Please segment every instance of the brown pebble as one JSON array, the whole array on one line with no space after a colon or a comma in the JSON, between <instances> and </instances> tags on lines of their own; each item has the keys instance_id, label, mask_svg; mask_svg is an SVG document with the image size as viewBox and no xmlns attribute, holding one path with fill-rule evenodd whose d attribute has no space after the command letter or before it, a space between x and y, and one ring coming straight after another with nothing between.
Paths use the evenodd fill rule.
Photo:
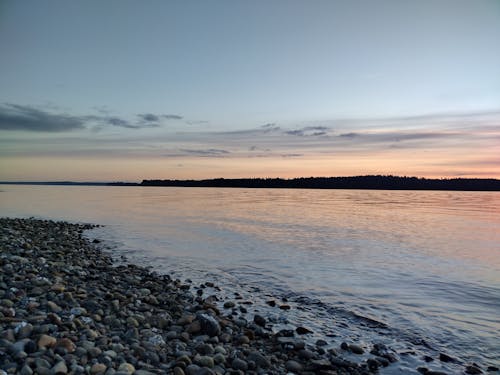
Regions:
<instances>
[{"instance_id":1,"label":"brown pebble","mask_svg":"<svg viewBox=\"0 0 500 375\"><path fill-rule=\"evenodd\" d=\"M47 348L51 348L55 346L57 342L57 339L51 336L44 334L42 334L39 339L38 342L38 348L41 349Z\"/></svg>"},{"instance_id":2,"label":"brown pebble","mask_svg":"<svg viewBox=\"0 0 500 375\"><path fill-rule=\"evenodd\" d=\"M76 346L70 339L66 338L62 338L58 340L57 341L56 347L61 347L65 349L68 353L72 353L75 351L76 347Z\"/></svg>"}]
</instances>

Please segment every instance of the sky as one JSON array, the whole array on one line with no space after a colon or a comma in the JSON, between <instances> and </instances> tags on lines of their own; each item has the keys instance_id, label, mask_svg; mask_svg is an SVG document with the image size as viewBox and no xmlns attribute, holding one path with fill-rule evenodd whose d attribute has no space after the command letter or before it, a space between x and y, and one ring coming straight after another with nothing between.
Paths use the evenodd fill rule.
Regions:
<instances>
[{"instance_id":1,"label":"sky","mask_svg":"<svg viewBox=\"0 0 500 375\"><path fill-rule=\"evenodd\" d=\"M500 177L500 0L360 0L154 1L0 1L0 181L140 181L144 179L182 179L256 177L341 176L375 174L386 174L428 177Z\"/></svg>"}]
</instances>

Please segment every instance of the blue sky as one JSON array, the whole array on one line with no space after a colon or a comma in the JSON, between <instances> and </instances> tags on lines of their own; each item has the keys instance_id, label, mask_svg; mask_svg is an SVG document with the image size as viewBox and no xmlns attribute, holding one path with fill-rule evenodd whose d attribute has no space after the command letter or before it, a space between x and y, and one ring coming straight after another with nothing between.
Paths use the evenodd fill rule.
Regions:
<instances>
[{"instance_id":1,"label":"blue sky","mask_svg":"<svg viewBox=\"0 0 500 375\"><path fill-rule=\"evenodd\" d=\"M81 175L73 171L74 179L103 179L107 173L118 179L239 176L246 170L255 175L312 175L387 173L453 176L457 175L500 176L497 165L500 107L500 2L494 0L391 1L78 1L2 1L0 5L0 131L1 179L72 178L72 164L81 166ZM476 150L477 159L464 158ZM135 169L123 173L127 163ZM445 163L453 168L431 165Z\"/></svg>"}]
</instances>

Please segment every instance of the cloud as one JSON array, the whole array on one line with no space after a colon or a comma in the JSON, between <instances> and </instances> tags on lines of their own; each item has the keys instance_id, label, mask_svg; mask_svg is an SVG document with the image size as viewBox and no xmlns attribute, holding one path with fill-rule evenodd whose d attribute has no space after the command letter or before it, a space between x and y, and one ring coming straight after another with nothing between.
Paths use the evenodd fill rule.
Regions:
<instances>
[{"instance_id":1,"label":"cloud","mask_svg":"<svg viewBox=\"0 0 500 375\"><path fill-rule=\"evenodd\" d=\"M134 129L140 128L140 126L131 124L126 120L122 119L118 117L107 117L102 119L108 124L119 127Z\"/></svg>"},{"instance_id":2,"label":"cloud","mask_svg":"<svg viewBox=\"0 0 500 375\"><path fill-rule=\"evenodd\" d=\"M287 154L281 154L280 156L284 158L300 157L305 155L302 154L296 153L289 153Z\"/></svg>"},{"instance_id":3,"label":"cloud","mask_svg":"<svg viewBox=\"0 0 500 375\"><path fill-rule=\"evenodd\" d=\"M151 113L145 113L143 114L137 114L137 117L139 117L140 121L148 123L158 123L161 119L174 120L179 120L183 119L183 117L178 115L170 114L166 114L158 115Z\"/></svg>"},{"instance_id":4,"label":"cloud","mask_svg":"<svg viewBox=\"0 0 500 375\"><path fill-rule=\"evenodd\" d=\"M343 133L338 136L340 137L349 138L353 138L358 136L361 134L353 132L348 132L350 133Z\"/></svg>"},{"instance_id":5,"label":"cloud","mask_svg":"<svg viewBox=\"0 0 500 375\"><path fill-rule=\"evenodd\" d=\"M157 122L160 120L159 116L156 115L151 113L147 113L145 114L138 114L137 117L139 117L141 121L148 122Z\"/></svg>"},{"instance_id":6,"label":"cloud","mask_svg":"<svg viewBox=\"0 0 500 375\"><path fill-rule=\"evenodd\" d=\"M163 114L165 115L161 115L161 117L166 119L173 120L179 120L183 119L183 116L172 114Z\"/></svg>"},{"instance_id":7,"label":"cloud","mask_svg":"<svg viewBox=\"0 0 500 375\"><path fill-rule=\"evenodd\" d=\"M280 127L278 126L274 123L268 123L266 124L261 126L260 129L263 129L263 132L266 133L272 132L280 130Z\"/></svg>"},{"instance_id":8,"label":"cloud","mask_svg":"<svg viewBox=\"0 0 500 375\"><path fill-rule=\"evenodd\" d=\"M328 130L329 132L330 128L325 126L307 126L300 129L285 131L285 134L290 135L303 137L320 136L324 136L328 135Z\"/></svg>"},{"instance_id":9,"label":"cloud","mask_svg":"<svg viewBox=\"0 0 500 375\"><path fill-rule=\"evenodd\" d=\"M424 140L431 141L436 139L455 138L461 139L467 137L469 133L459 132L449 132L437 131L433 132L427 131L381 131L377 132L359 132L343 133L337 136L339 138L350 139L351 142L362 143L375 143L398 142Z\"/></svg>"},{"instance_id":10,"label":"cloud","mask_svg":"<svg viewBox=\"0 0 500 375\"><path fill-rule=\"evenodd\" d=\"M33 107L14 104L5 104L0 106L0 130L19 130L26 131L49 132L61 132L75 130L84 128L85 120L77 116L72 116L65 114L53 114Z\"/></svg>"},{"instance_id":11,"label":"cloud","mask_svg":"<svg viewBox=\"0 0 500 375\"><path fill-rule=\"evenodd\" d=\"M144 128L159 127L161 118L178 119L182 119L182 116L172 115L157 115L150 113L138 114L139 121L133 121L117 116L110 116L109 111L102 109L96 109L102 114L96 115L88 115L80 116L57 113L54 113L28 105L23 105L6 103L0 106L0 130L11 130L41 132L64 132L85 129L89 129L93 132L99 132L109 125L129 129L139 129Z\"/></svg>"},{"instance_id":12,"label":"cloud","mask_svg":"<svg viewBox=\"0 0 500 375\"><path fill-rule=\"evenodd\" d=\"M206 120L197 120L195 121L186 121L186 124L191 125L207 124L210 122Z\"/></svg>"},{"instance_id":13,"label":"cloud","mask_svg":"<svg viewBox=\"0 0 500 375\"><path fill-rule=\"evenodd\" d=\"M230 152L226 150L222 149L216 149L213 148L209 149L179 149L184 153L200 156L220 156L230 154Z\"/></svg>"}]
</instances>

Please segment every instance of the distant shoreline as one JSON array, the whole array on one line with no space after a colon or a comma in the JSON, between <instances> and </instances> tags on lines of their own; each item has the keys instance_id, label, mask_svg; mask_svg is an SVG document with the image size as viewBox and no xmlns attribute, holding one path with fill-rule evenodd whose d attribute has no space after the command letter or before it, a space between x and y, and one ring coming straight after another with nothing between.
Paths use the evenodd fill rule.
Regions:
<instances>
[{"instance_id":1,"label":"distant shoreline","mask_svg":"<svg viewBox=\"0 0 500 375\"><path fill-rule=\"evenodd\" d=\"M351 189L374 190L427 190L450 191L500 191L500 180L491 178L486 179L472 178L433 179L409 177L370 175L368 176L338 177L306 177L288 179L276 178L252 178L226 179L222 178L198 180L144 180L140 183L128 182L84 182L62 181L0 181L0 185L38 185L61 186L118 186L193 187L245 188L302 189Z\"/></svg>"}]
</instances>

